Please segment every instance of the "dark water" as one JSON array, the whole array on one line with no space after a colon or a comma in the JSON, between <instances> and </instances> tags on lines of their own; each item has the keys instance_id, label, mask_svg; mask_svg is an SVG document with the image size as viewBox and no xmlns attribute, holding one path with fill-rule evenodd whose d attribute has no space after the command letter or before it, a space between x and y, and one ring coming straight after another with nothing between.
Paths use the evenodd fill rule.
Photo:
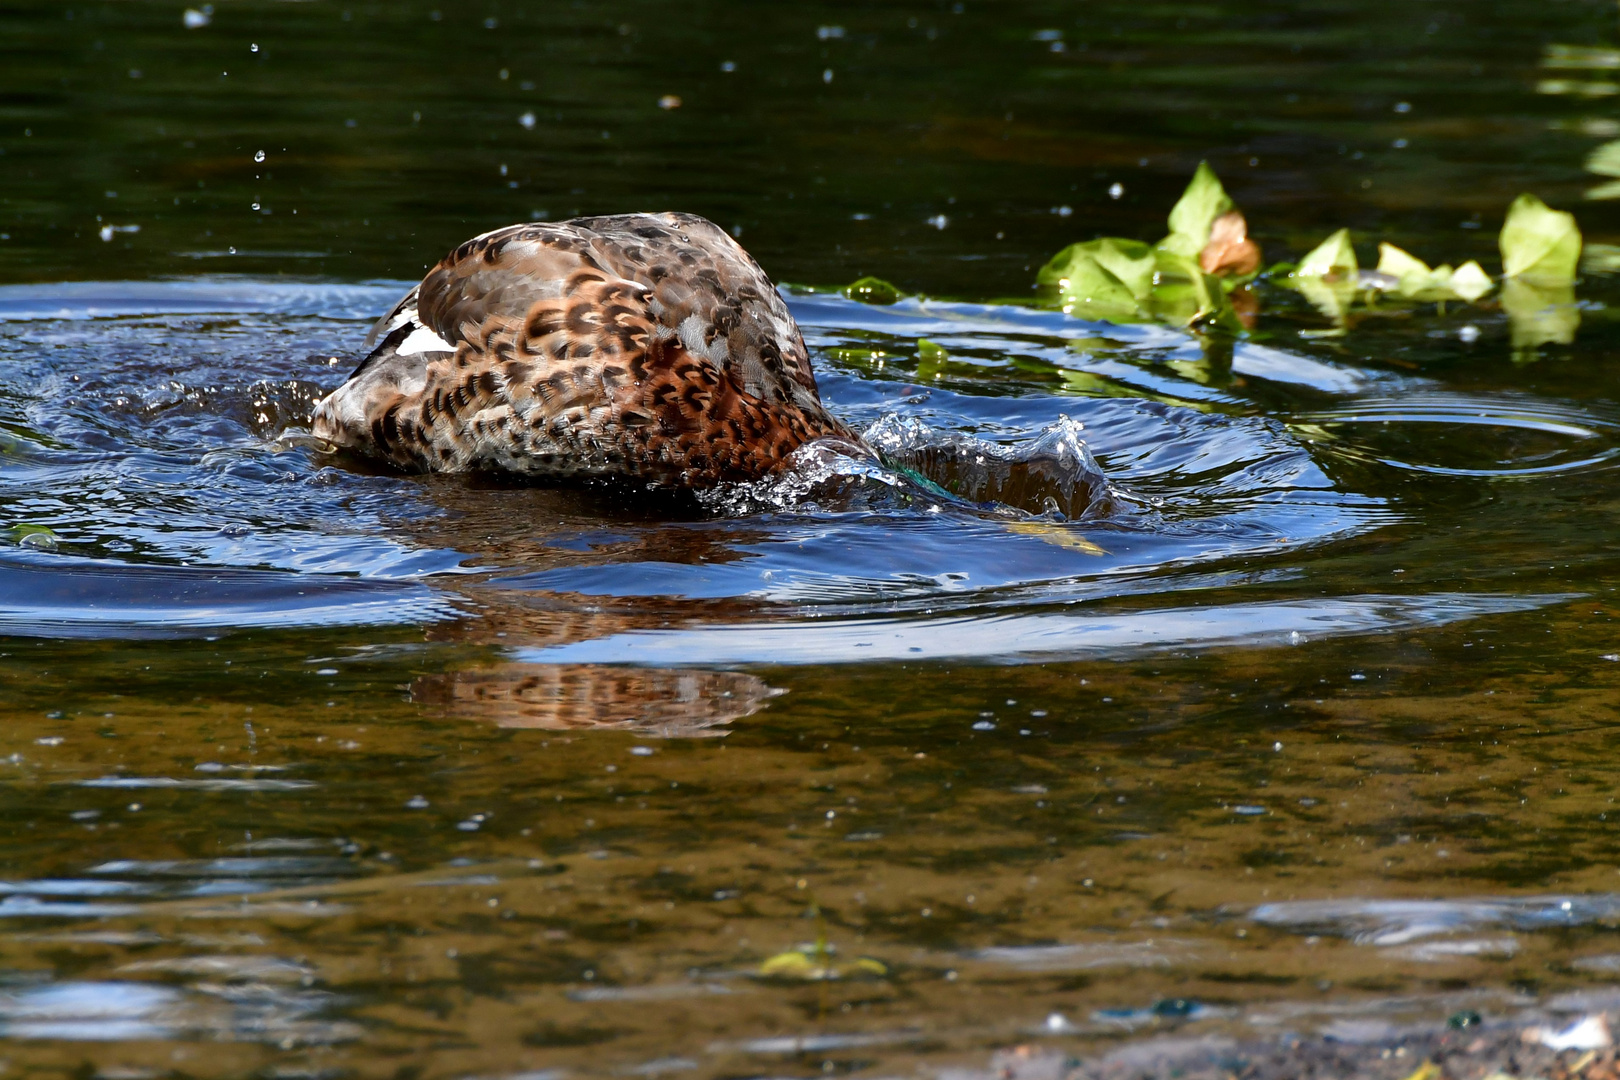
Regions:
<instances>
[{"instance_id":1,"label":"dark water","mask_svg":"<svg viewBox=\"0 0 1620 1080\"><path fill-rule=\"evenodd\" d=\"M1576 212L1589 244L1620 241L1620 220L1581 163L1620 123L1602 71L1542 67L1545 45L1613 46L1620 34L1612 4L987 4L375 5L228 3L188 30L179 5L13 3L0 14L0 407L0 1059L31 1074L89 1076L935 1075L1031 1038L1087 1055L1149 1032L1366 1035L1406 1020L1579 1007L1620 973L1619 640L1620 400L1613 280L1585 276L1574 343L1516 350L1498 305L1390 307L1338 336L1293 293L1263 284L1256 328L1236 342L1075 320L1036 303L1033 270L1063 244L1103 233L1153 239L1197 160L1213 161L1272 259L1296 258L1339 224L1437 262L1494 256L1502 209L1522 189ZM312 402L344 376L369 322L446 247L508 219L673 207L734 227L776 279L830 287L872 273L931 297L875 307L807 286L789 290L828 401L897 467L840 463L704 503L379 472L318 455L297 440ZM827 980L760 973L764 959L821 937Z\"/></svg>"}]
</instances>

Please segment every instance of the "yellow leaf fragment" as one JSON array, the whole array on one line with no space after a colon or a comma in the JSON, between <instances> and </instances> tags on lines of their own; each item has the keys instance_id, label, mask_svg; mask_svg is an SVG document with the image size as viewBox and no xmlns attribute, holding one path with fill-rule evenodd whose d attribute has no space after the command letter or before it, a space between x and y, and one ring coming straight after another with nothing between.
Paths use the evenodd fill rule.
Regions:
<instances>
[{"instance_id":1,"label":"yellow leaf fragment","mask_svg":"<svg viewBox=\"0 0 1620 1080\"><path fill-rule=\"evenodd\" d=\"M1403 1080L1436 1080L1441 1074L1442 1070L1433 1062L1427 1059Z\"/></svg>"},{"instance_id":2,"label":"yellow leaf fragment","mask_svg":"<svg viewBox=\"0 0 1620 1080\"><path fill-rule=\"evenodd\" d=\"M1010 523L1007 527L1008 532L1034 537L1052 545L1094 556L1108 555L1107 551L1073 530L1073 527L1054 523L1034 521Z\"/></svg>"}]
</instances>

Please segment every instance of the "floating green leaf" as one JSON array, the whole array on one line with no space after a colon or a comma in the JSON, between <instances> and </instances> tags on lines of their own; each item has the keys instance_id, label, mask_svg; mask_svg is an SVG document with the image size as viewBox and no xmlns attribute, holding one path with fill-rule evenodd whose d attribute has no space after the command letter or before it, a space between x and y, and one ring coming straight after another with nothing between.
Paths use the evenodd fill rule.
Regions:
<instances>
[{"instance_id":1,"label":"floating green leaf","mask_svg":"<svg viewBox=\"0 0 1620 1080\"><path fill-rule=\"evenodd\" d=\"M1153 290L1155 253L1148 245L1139 241L1117 238L1102 238L1068 246L1043 267L1037 279L1040 284L1057 287L1060 303L1066 311L1080 316L1118 321L1130 321L1140 316L1139 305Z\"/></svg>"},{"instance_id":2,"label":"floating green leaf","mask_svg":"<svg viewBox=\"0 0 1620 1080\"><path fill-rule=\"evenodd\" d=\"M1216 218L1232 209L1233 204L1208 162L1201 162L1186 190L1169 215L1170 235L1160 242L1159 247L1179 255L1197 258L1209 239L1211 227Z\"/></svg>"},{"instance_id":3,"label":"floating green leaf","mask_svg":"<svg viewBox=\"0 0 1620 1080\"><path fill-rule=\"evenodd\" d=\"M1360 269L1350 238L1349 229L1343 228L1332 234L1302 259L1294 272L1296 277L1345 278L1354 278Z\"/></svg>"},{"instance_id":4,"label":"floating green leaf","mask_svg":"<svg viewBox=\"0 0 1620 1080\"><path fill-rule=\"evenodd\" d=\"M1432 272L1427 264L1394 245L1382 242L1379 247L1380 256L1377 271L1395 278L1399 281L1404 293L1407 281L1420 282L1425 286Z\"/></svg>"},{"instance_id":5,"label":"floating green leaf","mask_svg":"<svg viewBox=\"0 0 1620 1080\"><path fill-rule=\"evenodd\" d=\"M1476 260L1470 260L1452 272L1450 288L1461 299L1472 302L1486 295L1493 287L1493 282Z\"/></svg>"},{"instance_id":6,"label":"floating green leaf","mask_svg":"<svg viewBox=\"0 0 1620 1080\"><path fill-rule=\"evenodd\" d=\"M1581 248L1581 236L1572 214L1550 209L1534 195L1522 194L1511 205L1499 239L1505 276L1531 278L1542 284L1559 285L1574 282Z\"/></svg>"},{"instance_id":7,"label":"floating green leaf","mask_svg":"<svg viewBox=\"0 0 1620 1080\"><path fill-rule=\"evenodd\" d=\"M1347 229L1340 229L1303 257L1288 281L1315 307L1337 325L1334 334L1341 332L1358 288L1359 265Z\"/></svg>"},{"instance_id":8,"label":"floating green leaf","mask_svg":"<svg viewBox=\"0 0 1620 1080\"><path fill-rule=\"evenodd\" d=\"M1378 272L1397 279L1397 295L1410 299L1437 301L1455 299L1473 302L1486 294L1494 287L1489 277L1474 260L1454 270L1448 264L1432 269L1420 260L1392 244L1381 243Z\"/></svg>"},{"instance_id":9,"label":"floating green leaf","mask_svg":"<svg viewBox=\"0 0 1620 1080\"><path fill-rule=\"evenodd\" d=\"M1155 284L1150 297L1149 309L1158 319L1188 326L1197 321L1207 320L1234 332L1242 329L1232 310L1221 281L1203 272L1195 257L1184 256L1161 248L1156 250Z\"/></svg>"},{"instance_id":10,"label":"floating green leaf","mask_svg":"<svg viewBox=\"0 0 1620 1080\"><path fill-rule=\"evenodd\" d=\"M877 277L866 276L845 287L842 291L848 298L865 303L877 305L892 305L905 295L893 285Z\"/></svg>"},{"instance_id":11,"label":"floating green leaf","mask_svg":"<svg viewBox=\"0 0 1620 1080\"><path fill-rule=\"evenodd\" d=\"M1138 301L1144 298L1153 290L1156 255L1148 245L1139 241L1115 238L1102 238L1093 242L1092 258L1123 284Z\"/></svg>"},{"instance_id":12,"label":"floating green leaf","mask_svg":"<svg viewBox=\"0 0 1620 1080\"><path fill-rule=\"evenodd\" d=\"M1059 280L1059 299L1064 310L1081 317L1099 318L1114 321L1131 321L1139 316L1137 297L1130 287L1098 260L1094 252L1084 249L1086 245L1077 245L1081 250L1075 251L1070 261L1067 275Z\"/></svg>"}]
</instances>

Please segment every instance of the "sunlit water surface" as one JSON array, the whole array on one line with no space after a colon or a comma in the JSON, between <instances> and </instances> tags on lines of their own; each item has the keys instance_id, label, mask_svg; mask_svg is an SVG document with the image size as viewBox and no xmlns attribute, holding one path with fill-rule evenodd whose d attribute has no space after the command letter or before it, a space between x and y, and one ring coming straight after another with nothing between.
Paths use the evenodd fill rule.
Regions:
<instances>
[{"instance_id":1,"label":"sunlit water surface","mask_svg":"<svg viewBox=\"0 0 1620 1080\"><path fill-rule=\"evenodd\" d=\"M1496 213L1523 186L1578 209L1589 241L1620 239L1610 203L1581 204L1581 157L1614 123L1580 95L1535 92L1545 42L1607 43L1613 10L1509 4L1491 24L1467 9L1069 6L763 10L742 30L709 5L667 29L642 5L507 11L226 4L192 32L173 8L20 6L0 84L20 88L0 114L0 508L0 1058L36 1074L131 1076L898 1075L984 1068L993 1049L1033 1041L1088 1057L1150 1035L1369 1039L1472 1009L1491 1023L1611 1001L1620 961L1617 405L1612 283L1587 275L1574 345L1515 350L1497 306L1392 308L1338 336L1291 293L1263 286L1257 330L1236 342L1077 320L1031 301L1031 267L1068 240L1109 231L1152 238L1192 164L1211 155L1276 259L1345 221L1436 259L1488 258ZM695 499L391 473L322 454L302 438L311 404L349 372L367 326L439 250L508 217L679 205L723 220L784 280L839 282L873 271L928 294L885 307L788 286L826 401L884 453L879 462L812 453L785 479ZM761 964L803 945L821 979ZM255 173L258 141L291 155Z\"/></svg>"}]
</instances>

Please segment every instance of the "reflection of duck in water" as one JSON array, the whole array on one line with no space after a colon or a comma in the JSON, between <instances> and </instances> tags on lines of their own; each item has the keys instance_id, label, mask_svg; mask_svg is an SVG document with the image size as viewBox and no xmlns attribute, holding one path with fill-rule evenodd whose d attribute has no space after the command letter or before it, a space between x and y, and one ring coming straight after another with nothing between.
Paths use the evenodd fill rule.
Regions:
<instances>
[{"instance_id":1,"label":"reflection of duck in water","mask_svg":"<svg viewBox=\"0 0 1620 1080\"><path fill-rule=\"evenodd\" d=\"M345 384L317 404L312 425L317 437L412 470L456 472L496 469L550 478L613 477L697 487L773 474L802 444L821 437L855 438L821 406L803 339L785 304L756 262L724 230L695 215L663 212L509 226L472 239L446 257L370 331L372 350Z\"/></svg>"}]
</instances>

